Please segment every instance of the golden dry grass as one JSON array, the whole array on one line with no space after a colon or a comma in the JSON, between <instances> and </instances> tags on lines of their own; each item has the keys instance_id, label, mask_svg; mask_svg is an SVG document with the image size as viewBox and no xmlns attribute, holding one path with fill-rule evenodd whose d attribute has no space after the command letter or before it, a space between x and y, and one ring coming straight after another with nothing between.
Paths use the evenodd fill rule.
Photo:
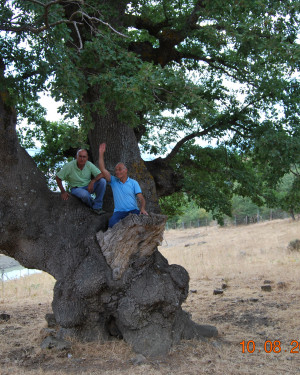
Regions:
<instances>
[{"instance_id":1,"label":"golden dry grass","mask_svg":"<svg viewBox=\"0 0 300 375\"><path fill-rule=\"evenodd\" d=\"M213 324L219 329L219 337L206 342L186 341L173 348L167 357L149 360L141 365L134 365L131 360L135 355L127 344L121 341L83 344L74 341L70 352L59 352L55 350L42 350L39 346L45 334L45 325L44 314L51 311L52 290L54 283L53 278L46 274L38 274L10 282L5 283L0 299L0 312L5 312L12 315L11 321L0 323L0 374L55 374L59 375L74 374L103 374L107 375L126 374L168 375L173 374L198 375L205 374L296 374L300 372L300 338L299 327L300 295L299 278L300 254L296 252L289 252L287 248L290 241L300 238L300 222L286 220L256 224L249 226L225 228L213 227L171 231L166 232L164 240L160 250L170 263L182 264L188 271L191 277L190 286L191 292L183 307L192 314L194 321L203 324ZM255 353L242 353L240 342L251 340L256 344ZM266 352L264 346L267 341L280 341L280 353ZM262 292L261 287L268 280L272 288L271 292ZM213 295L214 289L221 289L223 283L227 285L222 295ZM290 353L294 346L294 353ZM297 341L291 346L293 340Z\"/></svg>"}]
</instances>

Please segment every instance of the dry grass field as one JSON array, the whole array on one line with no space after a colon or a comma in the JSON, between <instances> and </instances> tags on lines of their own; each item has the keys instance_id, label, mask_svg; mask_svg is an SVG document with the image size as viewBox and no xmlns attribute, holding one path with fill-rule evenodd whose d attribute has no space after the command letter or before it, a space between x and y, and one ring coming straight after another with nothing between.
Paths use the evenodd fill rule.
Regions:
<instances>
[{"instance_id":1,"label":"dry grass field","mask_svg":"<svg viewBox=\"0 0 300 375\"><path fill-rule=\"evenodd\" d=\"M0 321L0 375L39 374L55 375L78 374L102 374L107 375L126 374L135 375L142 374L157 375L181 374L190 375L213 374L298 374L300 370L300 252L292 252L287 249L291 240L300 239L300 221L293 222L285 220L255 224L247 226L226 228L212 227L182 230L171 230L165 233L165 238L160 249L169 262L183 265L191 276L189 297L183 307L192 314L194 320L199 323L215 325L219 331L219 337L205 342L191 341L183 341L164 358L150 359L139 365L132 361L136 356L127 344L121 341L102 343L82 344L74 341L71 351L58 351L54 349L41 349L40 344L44 337L46 324L44 315L51 311L52 290L54 283L53 278L46 274L37 274L2 284L0 298L0 312L12 315L10 321ZM271 291L263 291L261 286L271 285ZM216 289L222 289L224 294L213 294ZM241 341L245 341L244 352Z\"/></svg>"}]
</instances>

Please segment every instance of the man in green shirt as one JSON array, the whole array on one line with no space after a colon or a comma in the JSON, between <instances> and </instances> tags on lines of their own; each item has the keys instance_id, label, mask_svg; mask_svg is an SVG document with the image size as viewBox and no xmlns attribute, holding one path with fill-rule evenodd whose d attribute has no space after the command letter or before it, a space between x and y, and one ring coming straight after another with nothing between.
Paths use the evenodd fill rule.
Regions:
<instances>
[{"instance_id":1,"label":"man in green shirt","mask_svg":"<svg viewBox=\"0 0 300 375\"><path fill-rule=\"evenodd\" d=\"M97 167L92 163L88 161L88 154L86 150L81 149L77 152L76 159L66 164L56 175L56 180L61 193L62 200L67 200L69 197L69 193L64 188L61 180L66 180L71 188L71 194L82 200L85 204L93 209L95 213L100 214L106 213L102 210L103 198L106 188L106 181L103 175ZM91 195L94 193L96 196L94 200Z\"/></svg>"}]
</instances>

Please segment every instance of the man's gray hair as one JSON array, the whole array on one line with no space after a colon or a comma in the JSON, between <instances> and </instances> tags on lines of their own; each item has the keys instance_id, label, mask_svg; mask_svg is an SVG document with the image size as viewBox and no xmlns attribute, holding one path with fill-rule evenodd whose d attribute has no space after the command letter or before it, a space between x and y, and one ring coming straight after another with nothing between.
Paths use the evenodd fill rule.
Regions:
<instances>
[{"instance_id":1,"label":"man's gray hair","mask_svg":"<svg viewBox=\"0 0 300 375\"><path fill-rule=\"evenodd\" d=\"M76 158L77 156L78 158L79 152L84 151L86 151L88 153L86 149L81 148L81 149L78 150L76 154Z\"/></svg>"},{"instance_id":2,"label":"man's gray hair","mask_svg":"<svg viewBox=\"0 0 300 375\"><path fill-rule=\"evenodd\" d=\"M126 170L127 169L128 169L126 165L122 162L118 162L115 167L116 167L120 164L122 164Z\"/></svg>"}]
</instances>

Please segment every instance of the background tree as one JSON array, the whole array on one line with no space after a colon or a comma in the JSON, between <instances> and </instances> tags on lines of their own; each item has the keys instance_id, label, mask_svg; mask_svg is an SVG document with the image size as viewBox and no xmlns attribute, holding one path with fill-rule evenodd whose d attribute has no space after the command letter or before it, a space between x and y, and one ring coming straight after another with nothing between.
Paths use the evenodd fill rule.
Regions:
<instances>
[{"instance_id":1,"label":"background tree","mask_svg":"<svg viewBox=\"0 0 300 375\"><path fill-rule=\"evenodd\" d=\"M285 175L278 184L277 189L273 193L273 205L285 211L290 213L291 217L295 220L295 216L300 210L300 176L295 175L291 173Z\"/></svg>"}]
</instances>

